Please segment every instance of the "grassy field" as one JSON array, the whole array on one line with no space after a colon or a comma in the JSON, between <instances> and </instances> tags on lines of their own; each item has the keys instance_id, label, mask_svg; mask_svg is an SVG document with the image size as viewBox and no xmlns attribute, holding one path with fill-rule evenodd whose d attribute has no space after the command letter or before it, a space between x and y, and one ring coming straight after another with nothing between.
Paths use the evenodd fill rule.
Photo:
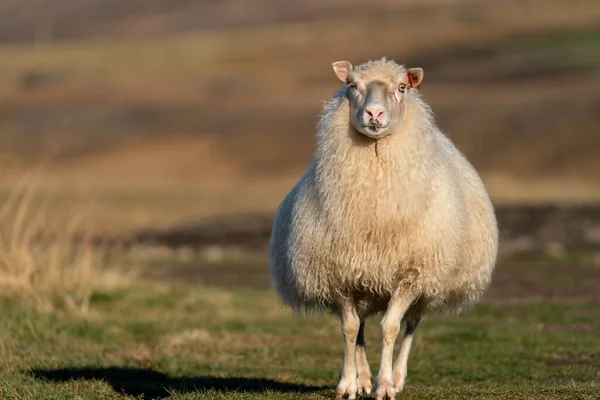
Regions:
<instances>
[{"instance_id":1,"label":"grassy field","mask_svg":"<svg viewBox=\"0 0 600 400\"><path fill-rule=\"evenodd\" d=\"M43 27L48 22L37 0L24 0L6 8L32 17L27 23L0 7L0 140L0 186L6 186L38 161L49 159L44 178L48 191L66 198L75 191L92 193L103 205L95 215L103 229L131 228L174 221L172 210L182 210L181 220L202 213L245 211L258 208L273 209L310 162L314 147L314 127L323 102L340 86L329 65L335 60L348 59L355 64L384 56L426 69L421 93L435 112L437 123L480 170L496 201L591 201L600 199L598 144L600 89L600 3L594 0L533 0L513 1L429 0L402 2L379 0L366 10L358 1L307 2L290 9L273 0L262 0L263 7L250 7L242 1L226 2L173 1L169 7L158 1L128 1L128 7L116 2L57 0L55 38L37 47L25 33L25 26ZM67 201L67 208L81 209L80 205ZM132 206L132 194L141 200Z\"/></svg>"},{"instance_id":2,"label":"grassy field","mask_svg":"<svg viewBox=\"0 0 600 400\"><path fill-rule=\"evenodd\" d=\"M44 312L5 302L1 303L0 394L1 399L117 399L127 398L214 399L332 399L342 363L343 349L339 323L331 316L296 317L282 307L270 288L264 255L256 254L213 262L194 258L184 261L169 257L147 263L145 277L128 289L95 292L88 313ZM481 304L464 316L448 318L436 316L428 318L418 331L410 361L407 387L397 399L597 399L600 392L600 291L600 268L590 258L580 257L565 269L565 260L507 260L500 263L493 286ZM377 317L367 324L368 355L373 374L377 373L381 337ZM153 274L168 267L171 272L159 275Z\"/></svg>"}]
</instances>

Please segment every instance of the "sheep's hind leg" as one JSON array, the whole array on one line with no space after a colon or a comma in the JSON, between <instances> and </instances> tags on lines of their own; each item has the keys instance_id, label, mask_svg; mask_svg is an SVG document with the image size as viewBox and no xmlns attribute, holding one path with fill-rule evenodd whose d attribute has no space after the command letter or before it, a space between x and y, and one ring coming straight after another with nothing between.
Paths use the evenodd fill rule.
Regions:
<instances>
[{"instance_id":1,"label":"sheep's hind leg","mask_svg":"<svg viewBox=\"0 0 600 400\"><path fill-rule=\"evenodd\" d=\"M401 343L400 352L394 364L393 373L393 377L394 387L397 392L399 392L403 390L407 374L407 364L414 334L415 331L420 321L421 317L414 317L407 320L405 333Z\"/></svg>"},{"instance_id":2,"label":"sheep's hind leg","mask_svg":"<svg viewBox=\"0 0 600 400\"><path fill-rule=\"evenodd\" d=\"M356 353L358 368L358 394L370 394L372 390L371 373L366 354L366 344L364 334L365 326L365 322L363 319L360 324L359 332L357 338L357 342Z\"/></svg>"},{"instance_id":3,"label":"sheep's hind leg","mask_svg":"<svg viewBox=\"0 0 600 400\"><path fill-rule=\"evenodd\" d=\"M393 369L392 369L394 345L398 334L400 330L400 325L404 315L415 298L413 294L409 292L403 292L400 288L392 297L389 303L385 314L381 322L383 334L383 344L380 367L377 379L376 400L385 400L394 399L396 392L393 382Z\"/></svg>"},{"instance_id":4,"label":"sheep's hind leg","mask_svg":"<svg viewBox=\"0 0 600 400\"><path fill-rule=\"evenodd\" d=\"M357 369L356 356L357 338L360 328L360 320L355 305L351 300L345 299L340 305L341 327L345 342L344 361L341 378L336 390L337 398L355 399L357 394Z\"/></svg>"}]
</instances>

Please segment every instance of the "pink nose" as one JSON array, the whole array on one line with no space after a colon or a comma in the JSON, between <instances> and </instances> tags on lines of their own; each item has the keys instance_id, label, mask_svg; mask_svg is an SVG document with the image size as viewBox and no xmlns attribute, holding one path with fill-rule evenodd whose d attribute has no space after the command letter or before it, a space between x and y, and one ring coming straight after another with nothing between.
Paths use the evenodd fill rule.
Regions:
<instances>
[{"instance_id":1,"label":"pink nose","mask_svg":"<svg viewBox=\"0 0 600 400\"><path fill-rule=\"evenodd\" d=\"M364 113L364 118L368 121L372 119L377 123L382 123L385 121L387 114L385 107L378 105L370 105L365 108Z\"/></svg>"}]
</instances>

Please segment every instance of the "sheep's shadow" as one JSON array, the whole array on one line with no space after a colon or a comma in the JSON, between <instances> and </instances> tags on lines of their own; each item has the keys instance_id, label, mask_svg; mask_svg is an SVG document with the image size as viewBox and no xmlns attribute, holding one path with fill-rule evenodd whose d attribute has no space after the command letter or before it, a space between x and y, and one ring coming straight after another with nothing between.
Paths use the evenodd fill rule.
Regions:
<instances>
[{"instance_id":1,"label":"sheep's shadow","mask_svg":"<svg viewBox=\"0 0 600 400\"><path fill-rule=\"evenodd\" d=\"M288 393L307 393L321 390L325 387L309 386L275 381L269 379L237 377L225 378L205 376L175 378L151 369L112 367L102 368L72 368L49 370L34 370L30 373L37 379L41 379L53 382L67 382L73 380L101 380L111 385L114 391L125 395L137 397L142 396L149 399L161 399L170 396L173 392L186 393L202 392L212 390L217 390L223 392L263 392L269 390Z\"/></svg>"}]
</instances>

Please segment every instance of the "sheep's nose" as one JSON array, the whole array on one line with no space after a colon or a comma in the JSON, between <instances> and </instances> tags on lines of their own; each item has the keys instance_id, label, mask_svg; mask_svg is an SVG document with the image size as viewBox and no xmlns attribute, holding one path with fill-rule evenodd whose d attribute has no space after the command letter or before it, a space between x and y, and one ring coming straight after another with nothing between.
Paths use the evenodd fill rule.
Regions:
<instances>
[{"instance_id":1,"label":"sheep's nose","mask_svg":"<svg viewBox=\"0 0 600 400\"><path fill-rule=\"evenodd\" d=\"M375 122L381 124L385 122L387 114L385 107L380 105L370 105L365 108L364 114L365 120L369 121L371 119Z\"/></svg>"}]
</instances>

